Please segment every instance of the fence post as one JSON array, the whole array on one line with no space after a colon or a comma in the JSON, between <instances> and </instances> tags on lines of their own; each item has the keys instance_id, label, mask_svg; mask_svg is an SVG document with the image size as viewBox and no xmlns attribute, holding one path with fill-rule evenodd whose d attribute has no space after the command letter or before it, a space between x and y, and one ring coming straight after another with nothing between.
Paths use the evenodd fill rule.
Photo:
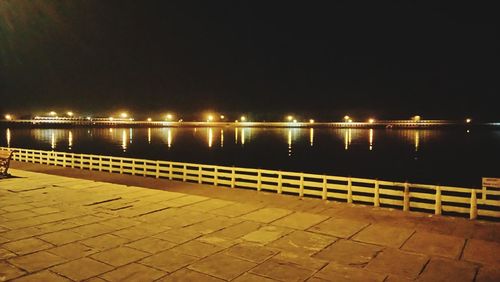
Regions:
<instances>
[{"instance_id":1,"label":"fence post","mask_svg":"<svg viewBox=\"0 0 500 282\"><path fill-rule=\"evenodd\" d=\"M66 167L66 153L63 153L63 167ZM27 157L26 160L27 162Z\"/></svg>"},{"instance_id":2,"label":"fence post","mask_svg":"<svg viewBox=\"0 0 500 282\"><path fill-rule=\"evenodd\" d=\"M120 159L120 174L123 174L124 170L123 172L123 159Z\"/></svg>"},{"instance_id":3,"label":"fence post","mask_svg":"<svg viewBox=\"0 0 500 282\"><path fill-rule=\"evenodd\" d=\"M159 178L159 174L160 166L159 161L156 161L156 172L155 177L158 178Z\"/></svg>"},{"instance_id":4,"label":"fence post","mask_svg":"<svg viewBox=\"0 0 500 282\"><path fill-rule=\"evenodd\" d=\"M380 205L380 200L379 185L379 181L377 180L375 180L374 195L374 205L375 207L379 207Z\"/></svg>"},{"instance_id":5,"label":"fence post","mask_svg":"<svg viewBox=\"0 0 500 282\"><path fill-rule=\"evenodd\" d=\"M198 168L198 183L201 184L202 184L202 168L200 165Z\"/></svg>"},{"instance_id":6,"label":"fence post","mask_svg":"<svg viewBox=\"0 0 500 282\"><path fill-rule=\"evenodd\" d=\"M233 166L231 174L231 188L235 188L235 169Z\"/></svg>"},{"instance_id":7,"label":"fence post","mask_svg":"<svg viewBox=\"0 0 500 282\"><path fill-rule=\"evenodd\" d=\"M83 154L80 154L80 169L83 170Z\"/></svg>"},{"instance_id":8,"label":"fence post","mask_svg":"<svg viewBox=\"0 0 500 282\"><path fill-rule=\"evenodd\" d=\"M218 169L216 166L214 169L214 186L218 186Z\"/></svg>"},{"instance_id":9,"label":"fence post","mask_svg":"<svg viewBox=\"0 0 500 282\"><path fill-rule=\"evenodd\" d=\"M132 160L132 175L135 175L136 170L135 172L136 169L135 164L135 160Z\"/></svg>"},{"instance_id":10,"label":"fence post","mask_svg":"<svg viewBox=\"0 0 500 282\"><path fill-rule=\"evenodd\" d=\"M71 168L74 168L75 166L75 154L73 153L71 153Z\"/></svg>"},{"instance_id":11,"label":"fence post","mask_svg":"<svg viewBox=\"0 0 500 282\"><path fill-rule=\"evenodd\" d=\"M323 175L322 193L322 198L323 200L327 200L327 180L326 175Z\"/></svg>"},{"instance_id":12,"label":"fence post","mask_svg":"<svg viewBox=\"0 0 500 282\"><path fill-rule=\"evenodd\" d=\"M441 193L441 188L440 186L436 186L435 203L435 215L441 215L442 213L442 209L441 198L442 200Z\"/></svg>"},{"instance_id":13,"label":"fence post","mask_svg":"<svg viewBox=\"0 0 500 282\"><path fill-rule=\"evenodd\" d=\"M260 169L258 169L257 174L258 172L257 179L257 191L261 191L262 187L262 174Z\"/></svg>"},{"instance_id":14,"label":"fence post","mask_svg":"<svg viewBox=\"0 0 500 282\"><path fill-rule=\"evenodd\" d=\"M351 177L348 177L347 192L347 201L348 203L352 203L353 202L352 195L352 182Z\"/></svg>"},{"instance_id":15,"label":"fence post","mask_svg":"<svg viewBox=\"0 0 500 282\"><path fill-rule=\"evenodd\" d=\"M409 211L410 209L410 201L409 186L408 182L405 182L404 187L403 204L403 210L405 211Z\"/></svg>"},{"instance_id":16,"label":"fence post","mask_svg":"<svg viewBox=\"0 0 500 282\"><path fill-rule=\"evenodd\" d=\"M304 178L303 173L301 173L300 180L299 193L299 197L303 197L304 195Z\"/></svg>"},{"instance_id":17,"label":"fence post","mask_svg":"<svg viewBox=\"0 0 500 282\"><path fill-rule=\"evenodd\" d=\"M477 207L477 197L475 189L471 189L470 209L470 219L476 219L477 217L477 212L478 214Z\"/></svg>"},{"instance_id":18,"label":"fence post","mask_svg":"<svg viewBox=\"0 0 500 282\"><path fill-rule=\"evenodd\" d=\"M92 171L93 169L93 159L91 154L89 161L89 170Z\"/></svg>"},{"instance_id":19,"label":"fence post","mask_svg":"<svg viewBox=\"0 0 500 282\"><path fill-rule=\"evenodd\" d=\"M486 186L482 186L482 200L485 201L487 200L487 188Z\"/></svg>"},{"instance_id":20,"label":"fence post","mask_svg":"<svg viewBox=\"0 0 500 282\"><path fill-rule=\"evenodd\" d=\"M282 193L282 175L280 170L278 173L278 182L277 193L280 194Z\"/></svg>"},{"instance_id":21,"label":"fence post","mask_svg":"<svg viewBox=\"0 0 500 282\"><path fill-rule=\"evenodd\" d=\"M169 163L169 180L172 180L173 178L173 164L171 163Z\"/></svg>"},{"instance_id":22,"label":"fence post","mask_svg":"<svg viewBox=\"0 0 500 282\"><path fill-rule=\"evenodd\" d=\"M187 169L186 165L183 165L183 181L186 182L187 178Z\"/></svg>"},{"instance_id":23,"label":"fence post","mask_svg":"<svg viewBox=\"0 0 500 282\"><path fill-rule=\"evenodd\" d=\"M147 167L148 165L146 161L144 161L143 164L144 165L143 170L143 176L146 177L147 175Z\"/></svg>"},{"instance_id":24,"label":"fence post","mask_svg":"<svg viewBox=\"0 0 500 282\"><path fill-rule=\"evenodd\" d=\"M98 168L99 166L99 171L102 171L102 158L103 157L99 156L99 163Z\"/></svg>"}]
</instances>

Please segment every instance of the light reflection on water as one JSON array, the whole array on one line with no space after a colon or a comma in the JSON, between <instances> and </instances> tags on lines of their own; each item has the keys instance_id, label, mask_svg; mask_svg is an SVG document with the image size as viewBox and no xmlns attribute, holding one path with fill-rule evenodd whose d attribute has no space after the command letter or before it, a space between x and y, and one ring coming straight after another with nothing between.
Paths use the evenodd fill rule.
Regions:
<instances>
[{"instance_id":1,"label":"light reflection on water","mask_svg":"<svg viewBox=\"0 0 500 282\"><path fill-rule=\"evenodd\" d=\"M200 136L198 128L191 129L187 128L114 128L105 129L97 128L86 130L88 137L85 137L81 129L30 129L31 137L35 142L48 144L51 149L72 149L75 140L90 138L99 142L119 144L125 153L134 141L140 142L143 135L147 144L155 144L157 140L171 148L175 140L175 132L181 134L184 139L191 131L194 138L203 138L207 147L211 148L216 144L222 148L224 147L225 129L206 127ZM226 131L234 131L234 144L244 145L252 142L254 133L261 131L269 131L275 135L284 134L289 156L293 154L294 143L303 141L307 137L310 148L317 145L315 138L316 131L323 135L329 130L331 139L339 138L343 140L343 149L347 151L352 149L353 144L365 143L370 151L374 150L375 132L384 132L384 134L406 143L411 143L414 151L418 153L423 141L439 137L440 132L435 130L417 130L413 129L384 131L375 129L354 129L350 128L332 129L296 128L274 129L238 128L227 128ZM7 128L5 132L6 145L10 147L13 137L17 134L16 130ZM67 140L67 147L59 142L63 139ZM214 132L220 130L220 135ZM259 138L257 133L255 138ZM325 142L324 138L320 139Z\"/></svg>"},{"instance_id":2,"label":"light reflection on water","mask_svg":"<svg viewBox=\"0 0 500 282\"><path fill-rule=\"evenodd\" d=\"M390 179L401 174L434 178L438 167L440 175L448 173L451 177L474 175L474 179L478 179L480 175L499 177L481 158L488 155L500 157L500 131L490 130L473 130L399 129L323 128L240 128L226 127L182 128L170 127L154 128L91 128L47 129L5 128L3 138L0 138L0 145L4 146L98 154L132 156L136 157L229 165L269 168L297 171L329 173L333 175L343 175L352 174L356 176L379 177Z\"/></svg>"}]
</instances>

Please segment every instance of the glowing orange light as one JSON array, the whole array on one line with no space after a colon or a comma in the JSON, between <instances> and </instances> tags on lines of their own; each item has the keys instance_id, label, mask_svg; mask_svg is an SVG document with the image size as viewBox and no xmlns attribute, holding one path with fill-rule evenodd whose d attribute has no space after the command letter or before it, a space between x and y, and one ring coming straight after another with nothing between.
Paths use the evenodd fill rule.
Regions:
<instances>
[{"instance_id":1,"label":"glowing orange light","mask_svg":"<svg viewBox=\"0 0 500 282\"><path fill-rule=\"evenodd\" d=\"M49 115L54 116L58 115L57 114L55 111L51 111L50 113L49 111Z\"/></svg>"},{"instance_id":2,"label":"glowing orange light","mask_svg":"<svg viewBox=\"0 0 500 282\"><path fill-rule=\"evenodd\" d=\"M6 114L5 117L6 120L12 120L12 116L10 114Z\"/></svg>"},{"instance_id":3,"label":"glowing orange light","mask_svg":"<svg viewBox=\"0 0 500 282\"><path fill-rule=\"evenodd\" d=\"M147 118L147 121L150 122L152 121L152 118Z\"/></svg>"},{"instance_id":4,"label":"glowing orange light","mask_svg":"<svg viewBox=\"0 0 500 282\"><path fill-rule=\"evenodd\" d=\"M371 118L367 121L371 124L372 124L376 121L372 118Z\"/></svg>"},{"instance_id":5,"label":"glowing orange light","mask_svg":"<svg viewBox=\"0 0 500 282\"><path fill-rule=\"evenodd\" d=\"M287 115L287 119L288 121L292 121L293 120L293 116L289 115L288 117Z\"/></svg>"},{"instance_id":6,"label":"glowing orange light","mask_svg":"<svg viewBox=\"0 0 500 282\"><path fill-rule=\"evenodd\" d=\"M75 114L71 111L68 111L66 114L71 117Z\"/></svg>"},{"instance_id":7,"label":"glowing orange light","mask_svg":"<svg viewBox=\"0 0 500 282\"><path fill-rule=\"evenodd\" d=\"M120 115L121 118L127 118L128 116L129 115L125 112L122 112Z\"/></svg>"},{"instance_id":8,"label":"glowing orange light","mask_svg":"<svg viewBox=\"0 0 500 282\"><path fill-rule=\"evenodd\" d=\"M316 122L315 121L314 119L310 119L309 122L310 123L312 124Z\"/></svg>"},{"instance_id":9,"label":"glowing orange light","mask_svg":"<svg viewBox=\"0 0 500 282\"><path fill-rule=\"evenodd\" d=\"M246 121L246 117L245 116L241 116L240 120L243 122Z\"/></svg>"}]
</instances>

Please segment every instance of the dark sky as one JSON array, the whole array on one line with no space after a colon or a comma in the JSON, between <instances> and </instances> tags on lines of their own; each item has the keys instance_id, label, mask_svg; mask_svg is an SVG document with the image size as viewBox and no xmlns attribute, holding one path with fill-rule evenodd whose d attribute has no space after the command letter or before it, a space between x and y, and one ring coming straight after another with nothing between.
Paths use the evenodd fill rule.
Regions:
<instances>
[{"instance_id":1,"label":"dark sky","mask_svg":"<svg viewBox=\"0 0 500 282\"><path fill-rule=\"evenodd\" d=\"M464 5L451 1L301 1L165 1L39 0L0 0L0 91L2 112L22 112L72 109L77 112L105 115L124 108L138 115L171 111L190 116L209 109L235 114L243 112L258 118L278 118L288 113L340 120L346 112L357 117L406 118L419 113L425 118L460 118L471 116L477 119L500 119L500 104L492 102L499 96L499 31L497 10L473 0Z\"/></svg>"}]
</instances>

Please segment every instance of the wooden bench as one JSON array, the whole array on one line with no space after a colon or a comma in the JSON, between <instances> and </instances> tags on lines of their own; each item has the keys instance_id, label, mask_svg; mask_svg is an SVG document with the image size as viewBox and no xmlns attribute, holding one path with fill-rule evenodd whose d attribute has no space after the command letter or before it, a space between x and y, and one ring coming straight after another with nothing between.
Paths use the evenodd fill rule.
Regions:
<instances>
[{"instance_id":1,"label":"wooden bench","mask_svg":"<svg viewBox=\"0 0 500 282\"><path fill-rule=\"evenodd\" d=\"M0 178L7 177L9 176L8 171L10 163L10 161L14 152L15 151L0 150Z\"/></svg>"}]
</instances>

